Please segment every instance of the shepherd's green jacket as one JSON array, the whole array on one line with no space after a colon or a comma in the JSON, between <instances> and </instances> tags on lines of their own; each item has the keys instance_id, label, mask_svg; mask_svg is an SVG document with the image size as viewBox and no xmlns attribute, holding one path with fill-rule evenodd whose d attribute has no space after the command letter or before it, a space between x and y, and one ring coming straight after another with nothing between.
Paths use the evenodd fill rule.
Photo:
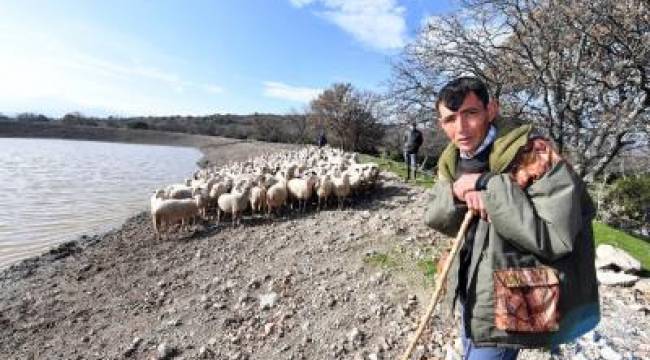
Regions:
<instances>
[{"instance_id":1,"label":"shepherd's green jacket","mask_svg":"<svg viewBox=\"0 0 650 360\"><path fill-rule=\"evenodd\" d=\"M489 160L491 172L498 174L491 178L481 195L491 222L478 219L467 278L467 299L465 304L464 321L465 332L477 346L500 346L522 348L546 347L572 340L595 327L600 318L597 286L594 262L595 253L591 222L594 216L594 207L582 181L564 161L560 162L524 191L504 173L519 148L527 143L531 128L527 125L498 136L493 145ZM557 270L560 282L560 327L558 331L541 333L507 332L496 329L494 319L494 295L493 272L498 269L527 267L547 265ZM458 149L451 143L438 161L439 179L433 188L425 216L427 225L450 236L455 236L466 211L464 204L455 201L452 192L452 183L457 178L456 166L459 156ZM457 257L452 264L447 286L448 301L452 301L458 281L459 261Z\"/></svg>"}]
</instances>

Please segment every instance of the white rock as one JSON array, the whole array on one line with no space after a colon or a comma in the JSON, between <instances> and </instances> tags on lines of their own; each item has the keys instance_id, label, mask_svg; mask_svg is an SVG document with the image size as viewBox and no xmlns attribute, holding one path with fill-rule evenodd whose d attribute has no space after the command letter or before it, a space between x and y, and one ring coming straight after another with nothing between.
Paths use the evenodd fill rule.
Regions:
<instances>
[{"instance_id":1,"label":"white rock","mask_svg":"<svg viewBox=\"0 0 650 360\"><path fill-rule=\"evenodd\" d=\"M362 341L364 336L363 332L362 332L357 328L356 327L352 329L348 335L348 338L351 343L357 343Z\"/></svg>"},{"instance_id":2,"label":"white rock","mask_svg":"<svg viewBox=\"0 0 650 360\"><path fill-rule=\"evenodd\" d=\"M271 293L263 295L260 296L260 308L263 309L268 309L272 308L275 304L278 298L279 297L277 293L273 292L271 292Z\"/></svg>"},{"instance_id":3,"label":"white rock","mask_svg":"<svg viewBox=\"0 0 650 360\"><path fill-rule=\"evenodd\" d=\"M608 360L622 360L623 356L614 350L609 346L604 346L600 351L600 355L603 359Z\"/></svg>"},{"instance_id":4,"label":"white rock","mask_svg":"<svg viewBox=\"0 0 650 360\"><path fill-rule=\"evenodd\" d=\"M574 360L588 360L588 359L585 355L581 353L578 353L571 358Z\"/></svg>"},{"instance_id":5,"label":"white rock","mask_svg":"<svg viewBox=\"0 0 650 360\"><path fill-rule=\"evenodd\" d=\"M610 245L599 245L596 250L596 268L601 269L613 265L625 272L641 272L641 263L626 252L620 249L618 249Z\"/></svg>"},{"instance_id":6,"label":"white rock","mask_svg":"<svg viewBox=\"0 0 650 360\"><path fill-rule=\"evenodd\" d=\"M264 335L265 337L271 334L275 325L274 323L266 323L264 327Z\"/></svg>"},{"instance_id":7,"label":"white rock","mask_svg":"<svg viewBox=\"0 0 650 360\"><path fill-rule=\"evenodd\" d=\"M172 353L173 352L173 348L169 346L165 343L161 343L157 348L157 355L158 359L165 359L169 357Z\"/></svg>"},{"instance_id":8,"label":"white rock","mask_svg":"<svg viewBox=\"0 0 650 360\"><path fill-rule=\"evenodd\" d=\"M199 357L201 358L205 358L209 356L210 355L210 351L207 347L203 346L199 349Z\"/></svg>"},{"instance_id":9,"label":"white rock","mask_svg":"<svg viewBox=\"0 0 650 360\"><path fill-rule=\"evenodd\" d=\"M631 286L639 280L638 276L622 273L616 273L616 272L597 270L597 276L598 282L603 285L616 286Z\"/></svg>"},{"instance_id":10,"label":"white rock","mask_svg":"<svg viewBox=\"0 0 650 360\"><path fill-rule=\"evenodd\" d=\"M635 290L641 293L646 295L650 295L650 279L641 279L635 284L634 289Z\"/></svg>"},{"instance_id":11,"label":"white rock","mask_svg":"<svg viewBox=\"0 0 650 360\"><path fill-rule=\"evenodd\" d=\"M445 345L445 360L461 360L461 354L460 354L457 352L455 350L451 345L452 344L449 344Z\"/></svg>"}]
</instances>

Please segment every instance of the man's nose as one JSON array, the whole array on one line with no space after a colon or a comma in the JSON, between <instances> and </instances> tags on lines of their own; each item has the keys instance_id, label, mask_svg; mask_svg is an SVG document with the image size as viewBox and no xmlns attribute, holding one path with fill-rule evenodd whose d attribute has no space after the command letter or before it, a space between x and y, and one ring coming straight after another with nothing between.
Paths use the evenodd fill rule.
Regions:
<instances>
[{"instance_id":1,"label":"man's nose","mask_svg":"<svg viewBox=\"0 0 650 360\"><path fill-rule=\"evenodd\" d=\"M463 131L466 127L466 121L465 117L461 112L456 118L455 124L456 128L456 132L458 132L462 133Z\"/></svg>"}]
</instances>

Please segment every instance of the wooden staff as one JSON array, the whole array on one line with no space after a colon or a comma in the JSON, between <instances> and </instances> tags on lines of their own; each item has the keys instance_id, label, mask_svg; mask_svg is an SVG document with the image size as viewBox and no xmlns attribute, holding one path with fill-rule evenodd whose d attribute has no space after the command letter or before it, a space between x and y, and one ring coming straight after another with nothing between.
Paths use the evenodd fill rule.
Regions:
<instances>
[{"instance_id":1,"label":"wooden staff","mask_svg":"<svg viewBox=\"0 0 650 360\"><path fill-rule=\"evenodd\" d=\"M429 318L433 312L438 301L445 281L452 263L462 245L465 233L473 216L472 210L468 210L463 221L455 239L452 245L452 248L441 272L438 276L432 297L429 305L426 311L420 319L418 328L409 345L401 359L405 360L409 359L414 349L416 344L424 329Z\"/></svg>"}]
</instances>

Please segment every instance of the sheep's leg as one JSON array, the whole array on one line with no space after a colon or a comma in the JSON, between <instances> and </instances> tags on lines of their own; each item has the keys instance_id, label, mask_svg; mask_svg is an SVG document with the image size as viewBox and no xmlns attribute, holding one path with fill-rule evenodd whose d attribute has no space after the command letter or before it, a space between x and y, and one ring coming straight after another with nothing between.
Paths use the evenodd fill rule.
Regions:
<instances>
[{"instance_id":1,"label":"sheep's leg","mask_svg":"<svg viewBox=\"0 0 650 360\"><path fill-rule=\"evenodd\" d=\"M219 225L221 216L221 209L219 208L217 208L216 221L216 225Z\"/></svg>"},{"instance_id":2,"label":"sheep's leg","mask_svg":"<svg viewBox=\"0 0 650 360\"><path fill-rule=\"evenodd\" d=\"M154 216L153 214L152 219L154 234L156 235L156 239L158 237L159 233L159 231L157 223L157 219L155 215Z\"/></svg>"},{"instance_id":3,"label":"sheep's leg","mask_svg":"<svg viewBox=\"0 0 650 360\"><path fill-rule=\"evenodd\" d=\"M231 218L232 227L235 227L235 223L236 217L237 212L236 211L232 211L234 212L231 212L232 220Z\"/></svg>"},{"instance_id":4,"label":"sheep's leg","mask_svg":"<svg viewBox=\"0 0 650 360\"><path fill-rule=\"evenodd\" d=\"M321 197L319 196L318 195L317 211L318 212L320 212L321 208Z\"/></svg>"}]
</instances>

